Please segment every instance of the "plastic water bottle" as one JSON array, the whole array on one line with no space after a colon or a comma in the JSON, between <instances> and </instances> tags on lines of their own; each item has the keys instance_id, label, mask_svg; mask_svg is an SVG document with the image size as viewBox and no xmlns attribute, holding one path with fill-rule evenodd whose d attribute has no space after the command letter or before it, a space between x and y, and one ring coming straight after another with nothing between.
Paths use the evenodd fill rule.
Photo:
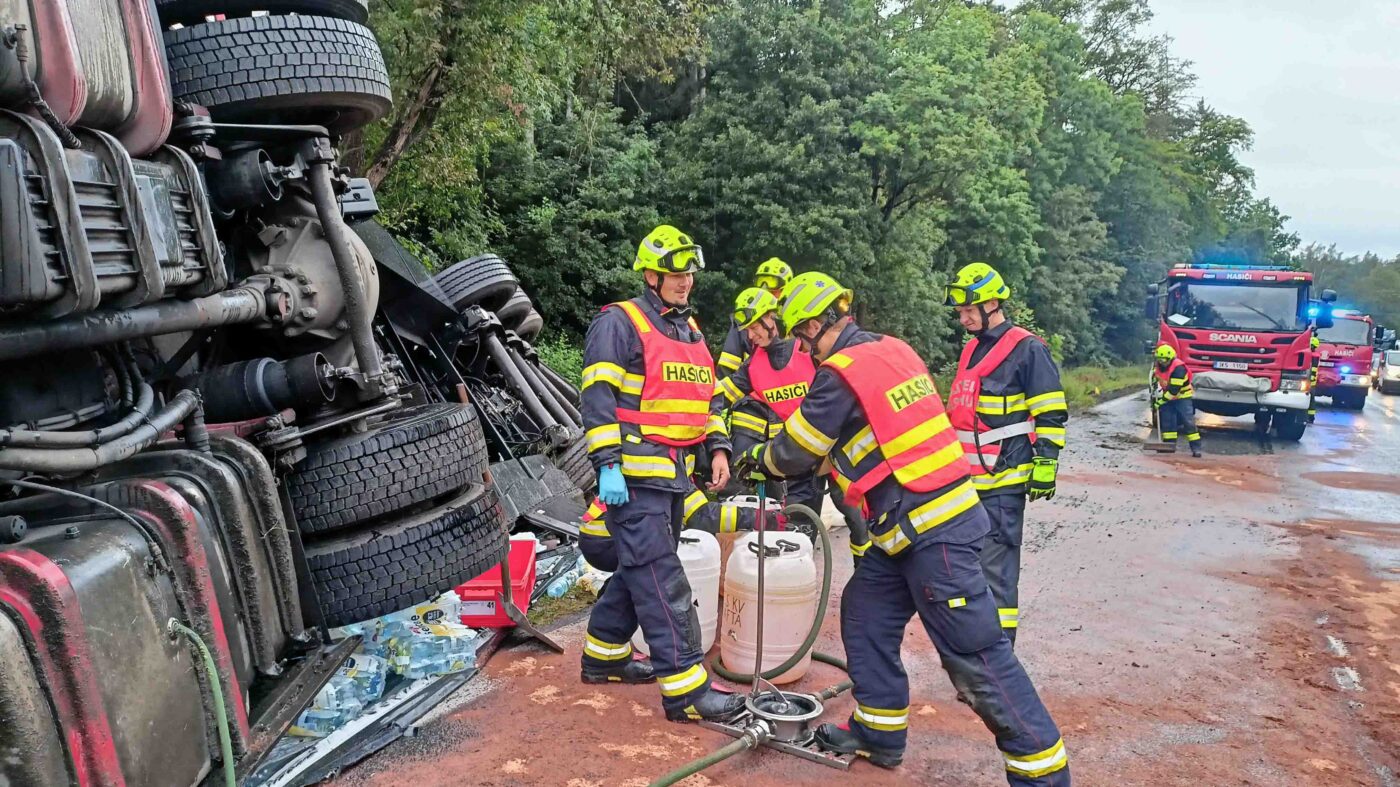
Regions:
<instances>
[{"instance_id":1,"label":"plastic water bottle","mask_svg":"<svg viewBox=\"0 0 1400 787\"><path fill-rule=\"evenodd\" d=\"M413 679L462 671L474 667L478 643L477 631L459 624L444 624L429 626L401 624L388 643L389 666L397 674Z\"/></svg>"}]
</instances>

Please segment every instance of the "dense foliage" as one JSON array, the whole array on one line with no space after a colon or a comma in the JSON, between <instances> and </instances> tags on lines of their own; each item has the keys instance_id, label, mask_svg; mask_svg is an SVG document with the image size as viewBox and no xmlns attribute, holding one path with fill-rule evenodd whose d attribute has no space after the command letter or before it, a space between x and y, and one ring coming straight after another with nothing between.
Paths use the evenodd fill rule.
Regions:
<instances>
[{"instance_id":1,"label":"dense foliage","mask_svg":"<svg viewBox=\"0 0 1400 787\"><path fill-rule=\"evenodd\" d=\"M673 0L374 0L371 19L396 73L396 115L357 140L360 163L379 184L386 222L435 265L491 249L510 261L556 332L577 336L600 304L632 294L638 284L629 267L638 238L660 220L678 224L704 244L708 266L697 284L698 303L713 334L722 334L727 305L760 260L777 254L801 270L824 269L856 289L859 314L868 325L906 337L939 367L955 348L955 324L939 295L946 276L968 261L989 260L1010 279L1021 318L1039 326L1066 360L1084 362L1136 356L1149 332L1140 312L1142 292L1170 263L1190 259L1286 260L1298 240L1282 230L1284 215L1253 191L1253 174L1236 156L1252 142L1247 123L1186 99L1193 83L1188 64L1171 56L1168 38L1146 36L1147 0L1026 0L1009 10L991 3L942 0L752 0L704 5Z\"/></svg>"}]
</instances>

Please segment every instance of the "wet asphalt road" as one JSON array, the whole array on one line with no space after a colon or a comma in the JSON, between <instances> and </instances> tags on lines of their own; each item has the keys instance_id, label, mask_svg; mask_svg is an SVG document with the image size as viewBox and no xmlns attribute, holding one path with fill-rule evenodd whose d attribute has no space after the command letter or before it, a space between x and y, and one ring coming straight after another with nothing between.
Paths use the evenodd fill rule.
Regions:
<instances>
[{"instance_id":1,"label":"wet asphalt road","mask_svg":"<svg viewBox=\"0 0 1400 787\"><path fill-rule=\"evenodd\" d=\"M1300 443L1257 442L1250 420L1200 416L1207 457L1145 453L1146 405L1141 396L1115 400L1073 417L1057 498L1028 508L1018 652L1063 731L1077 785L1372 785L1400 787L1400 398L1374 395L1362 413L1324 408ZM576 680L583 621L573 621L555 632L570 651L559 657L527 644L496 656L481 679L419 732L339 778L345 785L620 785L635 787L728 741L717 733L661 721L655 687L587 687ZM688 781L688 785L867 784L1004 785L991 737L967 708L958 703L919 624L912 622L905 639L905 661L913 689L910 748L900 771L885 772L858 761L847 774L770 751L743 754ZM818 648L841 654L834 611L849 567L841 531L831 613ZM840 680L835 669L819 665L796 688L813 691ZM829 702L826 719L845 718L853 703L846 695Z\"/></svg>"}]
</instances>

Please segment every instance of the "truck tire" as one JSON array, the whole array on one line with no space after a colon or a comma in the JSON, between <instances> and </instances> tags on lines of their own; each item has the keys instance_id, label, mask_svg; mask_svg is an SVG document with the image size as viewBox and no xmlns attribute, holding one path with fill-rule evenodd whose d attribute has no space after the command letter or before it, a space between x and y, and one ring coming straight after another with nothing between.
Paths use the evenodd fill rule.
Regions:
<instances>
[{"instance_id":1,"label":"truck tire","mask_svg":"<svg viewBox=\"0 0 1400 787\"><path fill-rule=\"evenodd\" d=\"M587 448L585 439L581 437L572 443L557 457L553 460L555 464L586 496L591 495L596 486L597 480L597 475L588 456Z\"/></svg>"},{"instance_id":2,"label":"truck tire","mask_svg":"<svg viewBox=\"0 0 1400 787\"><path fill-rule=\"evenodd\" d=\"M516 289L514 293L504 305L496 310L496 314L506 329L515 331L520 327L533 309L530 299L523 289Z\"/></svg>"},{"instance_id":3,"label":"truck tire","mask_svg":"<svg viewBox=\"0 0 1400 787\"><path fill-rule=\"evenodd\" d=\"M400 512L409 507L447 495L471 483L479 482L488 466L487 444L474 407L451 403L414 406L394 412L383 426L363 434L354 434L310 447L307 458L296 466L286 480L301 532L315 534L363 524Z\"/></svg>"},{"instance_id":4,"label":"truck tire","mask_svg":"<svg viewBox=\"0 0 1400 787\"><path fill-rule=\"evenodd\" d=\"M507 264L500 257L490 254L484 254L461 261L439 272L434 279L452 304L460 311L478 305L489 311L494 311L507 304L518 287L518 282Z\"/></svg>"},{"instance_id":5,"label":"truck tire","mask_svg":"<svg viewBox=\"0 0 1400 787\"><path fill-rule=\"evenodd\" d=\"M330 17L365 24L368 18L367 0L156 0L157 11L163 27L177 24L190 25L203 23L207 16L222 15L228 18L248 16L259 11L266 11L272 14L298 14Z\"/></svg>"},{"instance_id":6,"label":"truck tire","mask_svg":"<svg viewBox=\"0 0 1400 787\"><path fill-rule=\"evenodd\" d=\"M498 497L493 490L476 485L443 506L346 535L309 541L306 546L307 560L327 624L334 627L367 620L420 603L477 576L502 560L509 545Z\"/></svg>"},{"instance_id":7,"label":"truck tire","mask_svg":"<svg viewBox=\"0 0 1400 787\"><path fill-rule=\"evenodd\" d=\"M327 17L290 15L236 18L165 31L165 40L175 99L206 106L215 121L323 125L336 134L358 129L386 115L391 106L390 81L383 57L373 33L361 24Z\"/></svg>"},{"instance_id":8,"label":"truck tire","mask_svg":"<svg viewBox=\"0 0 1400 787\"><path fill-rule=\"evenodd\" d=\"M1294 412L1290 412L1286 414L1275 414L1273 421L1273 428L1276 434L1280 439L1288 441L1299 441L1306 431L1308 423L1304 415Z\"/></svg>"},{"instance_id":9,"label":"truck tire","mask_svg":"<svg viewBox=\"0 0 1400 787\"><path fill-rule=\"evenodd\" d=\"M533 341L541 333L543 326L543 320L541 315L532 307L526 316L515 330L518 335L527 341Z\"/></svg>"}]
</instances>

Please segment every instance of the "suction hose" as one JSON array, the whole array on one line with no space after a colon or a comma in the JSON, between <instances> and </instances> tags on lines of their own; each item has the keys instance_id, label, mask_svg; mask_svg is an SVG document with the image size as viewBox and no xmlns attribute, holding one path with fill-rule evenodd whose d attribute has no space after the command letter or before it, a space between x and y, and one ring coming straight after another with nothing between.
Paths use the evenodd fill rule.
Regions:
<instances>
[{"instance_id":1,"label":"suction hose","mask_svg":"<svg viewBox=\"0 0 1400 787\"><path fill-rule=\"evenodd\" d=\"M818 636L827 611L833 571L831 542L828 530L818 514L809 507L798 504L791 504L782 511L790 519L796 515L810 520L821 538L823 551L823 577L817 610L807 636L801 646L783 663L760 674L764 680L771 680L783 674L798 664L807 653L812 650ZM726 668L718 656L712 661L711 670L727 680L737 683L749 683L753 681L753 674L737 673ZM813 652L812 659L846 670L846 664L843 660L825 653ZM841 692L835 691L824 699ZM848 680L844 685L850 688Z\"/></svg>"},{"instance_id":2,"label":"suction hose","mask_svg":"<svg viewBox=\"0 0 1400 787\"><path fill-rule=\"evenodd\" d=\"M768 680L781 675L796 665L813 646L819 634L827 609L833 571L831 542L828 530L818 514L809 507L797 503L786 507L783 512L790 520L796 514L812 521L821 538L823 549L823 580L816 613L806 639L793 655L778 666L761 674L762 679ZM758 747L768 736L766 729L757 732L752 726L743 736L715 751L682 766L653 781L649 787L667 787L746 750ZM753 674L737 673L726 669L717 657L711 662L711 669L725 679L740 684L752 682ZM819 692L816 696L821 700L831 699L854 685L849 679ZM845 660L820 652L812 652L812 659L846 670L847 666Z\"/></svg>"}]
</instances>

